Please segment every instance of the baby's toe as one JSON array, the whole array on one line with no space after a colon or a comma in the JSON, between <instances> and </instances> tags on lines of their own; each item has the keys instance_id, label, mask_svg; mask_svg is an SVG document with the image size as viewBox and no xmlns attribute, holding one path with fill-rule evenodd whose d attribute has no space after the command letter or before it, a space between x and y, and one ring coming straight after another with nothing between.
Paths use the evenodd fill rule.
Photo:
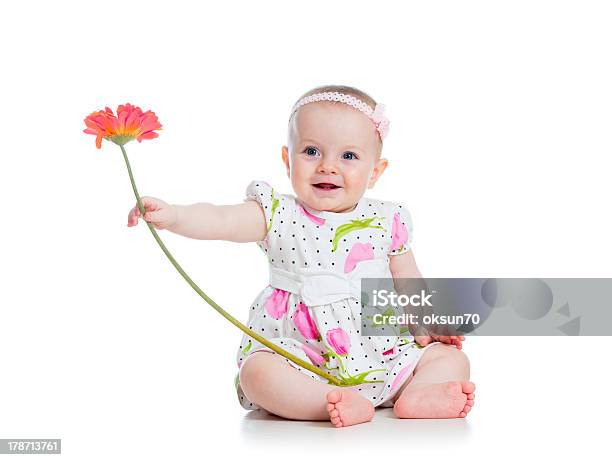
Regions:
<instances>
[{"instance_id":1,"label":"baby's toe","mask_svg":"<svg viewBox=\"0 0 612 460\"><path fill-rule=\"evenodd\" d=\"M475 385L473 382L467 381L463 381L462 383L461 381L462 387L462 389L463 393L468 394L473 393L475 390Z\"/></svg>"},{"instance_id":2,"label":"baby's toe","mask_svg":"<svg viewBox=\"0 0 612 460\"><path fill-rule=\"evenodd\" d=\"M342 394L338 391L334 390L327 393L327 399L328 403L334 404L338 403L341 399Z\"/></svg>"}]
</instances>

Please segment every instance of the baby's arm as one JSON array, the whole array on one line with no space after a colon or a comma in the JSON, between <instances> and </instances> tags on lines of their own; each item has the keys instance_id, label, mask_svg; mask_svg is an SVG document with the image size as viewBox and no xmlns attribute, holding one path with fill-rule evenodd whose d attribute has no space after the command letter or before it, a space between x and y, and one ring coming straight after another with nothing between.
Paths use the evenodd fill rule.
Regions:
<instances>
[{"instance_id":1,"label":"baby's arm","mask_svg":"<svg viewBox=\"0 0 612 460\"><path fill-rule=\"evenodd\" d=\"M145 211L144 219L152 224L158 229L165 229L190 238L209 240L223 240L237 242L249 242L260 241L265 238L267 231L264 211L257 202L251 201L234 205L214 205L210 203L198 203L190 205L171 205L159 199L151 197L141 197ZM128 226L136 225L141 214L137 205L128 213Z\"/></svg>"},{"instance_id":2,"label":"baby's arm","mask_svg":"<svg viewBox=\"0 0 612 460\"><path fill-rule=\"evenodd\" d=\"M186 206L174 205L177 211L177 219L174 225L168 228L170 231L192 238L210 240L224 240L236 242L251 242L264 240L267 232L265 216L261 207L257 202L250 201L234 205L215 205L208 203L198 203Z\"/></svg>"},{"instance_id":3,"label":"baby's arm","mask_svg":"<svg viewBox=\"0 0 612 460\"><path fill-rule=\"evenodd\" d=\"M412 250L408 250L407 252L397 255L393 255L389 257L390 261L390 268L393 278L423 278L417 266Z\"/></svg>"},{"instance_id":4,"label":"baby's arm","mask_svg":"<svg viewBox=\"0 0 612 460\"><path fill-rule=\"evenodd\" d=\"M408 250L407 252L397 255L390 256L390 262L389 266L393 279L402 278L423 278L417 266L412 250ZM455 345L458 349L462 349L462 341L465 339L464 336L440 336L436 335L422 336L419 335L414 338L421 345L425 345L431 342L431 339L449 344Z\"/></svg>"}]
</instances>

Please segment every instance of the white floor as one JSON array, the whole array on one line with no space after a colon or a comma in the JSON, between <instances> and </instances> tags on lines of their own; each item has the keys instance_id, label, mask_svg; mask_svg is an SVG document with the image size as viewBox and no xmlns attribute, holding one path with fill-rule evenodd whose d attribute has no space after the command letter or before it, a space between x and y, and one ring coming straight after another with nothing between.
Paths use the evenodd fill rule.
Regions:
<instances>
[{"instance_id":1,"label":"white floor","mask_svg":"<svg viewBox=\"0 0 612 460\"><path fill-rule=\"evenodd\" d=\"M346 459L386 455L409 459L417 455L460 455L472 458L531 458L537 455L560 458L581 458L592 451L600 459L609 443L612 407L609 394L611 378L610 337L573 337L527 338L473 337L466 340L465 349L472 362L472 379L477 385L475 406L466 419L436 420L397 420L390 409L379 410L373 422L335 430L326 422L294 422L240 408L233 385L235 366L231 359L234 350L206 350L207 339L193 333L167 337L150 330L147 322L135 342L133 329L117 326L112 340L102 341L96 336L78 348L71 342L57 348L59 341L40 341L31 351L21 342L14 353L5 355L8 369L14 369L9 379L0 379L0 438L62 438L62 459L159 459L242 458L289 459L335 457ZM183 322L177 309L177 323L182 331L199 324ZM33 365L23 365L25 356L43 356ZM169 320L167 330L179 329Z\"/></svg>"},{"instance_id":2,"label":"white floor","mask_svg":"<svg viewBox=\"0 0 612 460\"><path fill-rule=\"evenodd\" d=\"M229 422L225 429L237 433L235 445L249 453L266 458L283 458L290 452L300 457L328 453L341 455L386 453L407 458L414 454L457 455L475 457L515 458L519 456L555 455L561 458L570 458L598 451L602 456L609 440L611 405L609 394L611 379L609 349L612 344L610 338L562 338L479 338L468 338L467 349L472 360L473 380L477 385L475 407L466 419L438 420L397 420L390 409L378 410L373 422L343 429L330 429L326 423L310 422L289 422L259 412L247 413L238 425Z\"/></svg>"}]
</instances>

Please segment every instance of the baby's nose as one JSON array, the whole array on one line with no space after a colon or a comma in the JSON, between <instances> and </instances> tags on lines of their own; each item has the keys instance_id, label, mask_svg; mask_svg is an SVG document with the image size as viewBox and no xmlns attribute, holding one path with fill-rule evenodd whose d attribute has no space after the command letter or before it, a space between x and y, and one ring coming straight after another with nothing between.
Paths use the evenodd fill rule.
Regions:
<instances>
[{"instance_id":1,"label":"baby's nose","mask_svg":"<svg viewBox=\"0 0 612 460\"><path fill-rule=\"evenodd\" d=\"M321 173L336 174L338 173L338 168L335 162L322 158L317 168L317 172Z\"/></svg>"}]
</instances>

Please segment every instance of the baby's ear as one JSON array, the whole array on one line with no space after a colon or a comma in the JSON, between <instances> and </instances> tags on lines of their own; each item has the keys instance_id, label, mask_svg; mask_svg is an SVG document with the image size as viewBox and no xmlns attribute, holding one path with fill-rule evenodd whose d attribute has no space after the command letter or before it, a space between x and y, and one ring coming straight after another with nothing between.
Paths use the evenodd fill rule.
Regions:
<instances>
[{"instance_id":1,"label":"baby's ear","mask_svg":"<svg viewBox=\"0 0 612 460\"><path fill-rule=\"evenodd\" d=\"M287 175L290 179L290 164L288 148L287 146L283 146L282 149L282 159L284 164L285 164L287 172Z\"/></svg>"},{"instance_id":2,"label":"baby's ear","mask_svg":"<svg viewBox=\"0 0 612 460\"><path fill-rule=\"evenodd\" d=\"M368 184L369 189L373 188L375 184L380 177L386 169L388 165L388 160L384 158L380 158L380 159L376 161L373 171Z\"/></svg>"}]
</instances>

